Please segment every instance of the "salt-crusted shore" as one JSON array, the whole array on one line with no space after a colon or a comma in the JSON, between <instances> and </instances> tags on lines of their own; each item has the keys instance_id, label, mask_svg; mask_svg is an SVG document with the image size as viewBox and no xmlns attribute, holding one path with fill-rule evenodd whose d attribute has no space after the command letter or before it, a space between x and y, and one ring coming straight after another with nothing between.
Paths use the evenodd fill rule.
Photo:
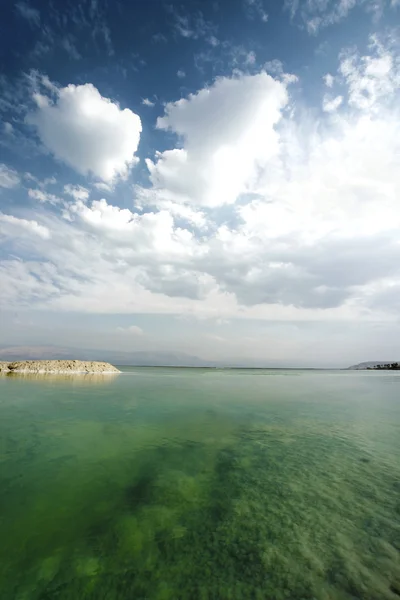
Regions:
<instances>
[{"instance_id":1,"label":"salt-crusted shore","mask_svg":"<svg viewBox=\"0 0 400 600\"><path fill-rule=\"evenodd\" d=\"M10 362L0 361L0 373L4 374L21 373L44 374L110 374L121 373L118 369L112 365L106 362L90 361L68 360L27 360L23 361L14 361Z\"/></svg>"}]
</instances>

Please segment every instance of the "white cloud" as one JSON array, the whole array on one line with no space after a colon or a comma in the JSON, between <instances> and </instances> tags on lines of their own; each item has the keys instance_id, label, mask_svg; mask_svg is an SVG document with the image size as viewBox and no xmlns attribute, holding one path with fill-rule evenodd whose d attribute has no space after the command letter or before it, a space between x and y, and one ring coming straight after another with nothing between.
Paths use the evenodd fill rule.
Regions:
<instances>
[{"instance_id":1,"label":"white cloud","mask_svg":"<svg viewBox=\"0 0 400 600\"><path fill-rule=\"evenodd\" d=\"M185 71L184 71L180 69L180 70L177 71L177 77L180 78L185 78L186 76L186 75Z\"/></svg>"},{"instance_id":2,"label":"white cloud","mask_svg":"<svg viewBox=\"0 0 400 600\"><path fill-rule=\"evenodd\" d=\"M379 101L389 101L400 88L400 62L395 60L391 51L382 45L376 36L372 36L370 42L371 55L361 56L355 51L346 51L341 54L341 61L339 69L340 74L344 77L348 87L348 101L350 105L358 109L365 110L380 110Z\"/></svg>"},{"instance_id":3,"label":"white cloud","mask_svg":"<svg viewBox=\"0 0 400 600\"><path fill-rule=\"evenodd\" d=\"M12 135L13 131L14 128L13 128L12 124L8 122L4 122L3 128L4 126L4 132L8 135Z\"/></svg>"},{"instance_id":4,"label":"white cloud","mask_svg":"<svg viewBox=\"0 0 400 600\"><path fill-rule=\"evenodd\" d=\"M95 188L101 191L110 192L113 190L113 187L110 185L106 183L102 182L97 182L93 184Z\"/></svg>"},{"instance_id":5,"label":"white cloud","mask_svg":"<svg viewBox=\"0 0 400 600\"><path fill-rule=\"evenodd\" d=\"M212 86L168 106L158 126L173 131L180 138L177 147L160 154L151 166L154 188L136 193L148 212L139 213L99 200L87 203L76 198L65 207L64 218L57 214L40 207L34 217L52 232L51 240L42 241L27 225L21 260L4 261L2 274L3 290L9 304L27 303L43 309L107 313L147 313L182 314L221 319L235 318L334 322L345 320L351 322L398 319L398 302L395 298L400 282L400 213L397 206L400 195L400 123L398 92L393 82L393 70L373 61L388 53L374 45L367 56L358 56L349 72L379 79L379 88L391 89L390 94L374 93L367 108L344 103L333 119L322 114L319 120L300 110L284 110L288 99L285 85L263 73L218 79ZM354 78L342 73L340 83L348 84L343 97L353 94ZM4 221L4 228L9 227L8 243L13 240L13 222ZM31 249L37 259L33 261L23 259ZM227 163L219 163L221 149L228 157ZM43 286L37 287L38 273L42 273ZM391 51L394 65L398 57Z\"/></svg>"},{"instance_id":6,"label":"white cloud","mask_svg":"<svg viewBox=\"0 0 400 600\"><path fill-rule=\"evenodd\" d=\"M150 254L156 260L178 259L190 253L190 248L192 244L193 236L188 230L174 227L174 221L172 215L165 209L155 213L151 212L140 215L129 210L108 204L105 199L93 201L90 206L79 200L67 207L65 214L72 220L78 220L91 232L105 236L116 245L128 246L127 258L133 252L143 256Z\"/></svg>"},{"instance_id":7,"label":"white cloud","mask_svg":"<svg viewBox=\"0 0 400 600\"><path fill-rule=\"evenodd\" d=\"M245 59L245 64L248 65L254 65L256 62L256 55L254 51L249 51Z\"/></svg>"},{"instance_id":8,"label":"white cloud","mask_svg":"<svg viewBox=\"0 0 400 600\"><path fill-rule=\"evenodd\" d=\"M63 161L83 175L91 174L109 184L118 177L125 177L136 160L135 155L138 145L142 128L140 118L129 109L121 109L117 103L101 96L99 92L92 84L72 85L57 90L54 102L46 95L34 94L38 110L28 115L27 121L36 127L41 140L54 156Z\"/></svg>"},{"instance_id":9,"label":"white cloud","mask_svg":"<svg viewBox=\"0 0 400 600\"><path fill-rule=\"evenodd\" d=\"M269 74L273 75L277 75L281 76L283 73L283 65L281 61L277 59L272 59L274 60L268 61L264 64L264 68Z\"/></svg>"},{"instance_id":10,"label":"white cloud","mask_svg":"<svg viewBox=\"0 0 400 600\"><path fill-rule=\"evenodd\" d=\"M36 9L32 7L28 4L22 1L15 3L15 6L19 15L30 22L32 24L38 27L40 26L40 12Z\"/></svg>"},{"instance_id":11,"label":"white cloud","mask_svg":"<svg viewBox=\"0 0 400 600\"><path fill-rule=\"evenodd\" d=\"M42 189L45 188L49 185L53 185L57 183L57 179L53 176L47 177L43 180L41 180L29 172L24 172L23 177L25 180L34 182L38 187Z\"/></svg>"},{"instance_id":12,"label":"white cloud","mask_svg":"<svg viewBox=\"0 0 400 600\"><path fill-rule=\"evenodd\" d=\"M144 334L143 329L138 326L134 325L130 326L126 327L128 328L119 327L118 326L117 331L123 333L127 333L136 336L141 336Z\"/></svg>"},{"instance_id":13,"label":"white cloud","mask_svg":"<svg viewBox=\"0 0 400 600\"><path fill-rule=\"evenodd\" d=\"M181 219L187 223L199 228L200 229L207 229L208 225L208 221L206 216L204 212L198 210L194 210L189 206L167 201L159 206L163 208L169 212L173 216Z\"/></svg>"},{"instance_id":14,"label":"white cloud","mask_svg":"<svg viewBox=\"0 0 400 600\"><path fill-rule=\"evenodd\" d=\"M211 46L215 47L219 46L220 42L216 36L212 35L206 40Z\"/></svg>"},{"instance_id":15,"label":"white cloud","mask_svg":"<svg viewBox=\"0 0 400 600\"><path fill-rule=\"evenodd\" d=\"M259 18L265 24L268 20L268 14L265 9L263 4L263 0L244 0L244 5L247 17L250 19L254 19Z\"/></svg>"},{"instance_id":16,"label":"white cloud","mask_svg":"<svg viewBox=\"0 0 400 600\"><path fill-rule=\"evenodd\" d=\"M80 60L82 57L78 50L77 50L73 36L69 35L70 36L65 36L61 41L61 45L70 57L74 60Z\"/></svg>"},{"instance_id":17,"label":"white cloud","mask_svg":"<svg viewBox=\"0 0 400 600\"><path fill-rule=\"evenodd\" d=\"M335 112L341 105L343 101L343 97L339 95L333 98L329 96L325 95L323 99L323 110L326 112Z\"/></svg>"},{"instance_id":18,"label":"white cloud","mask_svg":"<svg viewBox=\"0 0 400 600\"><path fill-rule=\"evenodd\" d=\"M0 187L11 189L19 185L20 181L20 178L17 172L3 163L0 163Z\"/></svg>"},{"instance_id":19,"label":"white cloud","mask_svg":"<svg viewBox=\"0 0 400 600\"><path fill-rule=\"evenodd\" d=\"M64 193L65 193L71 196L76 200L80 200L84 201L88 199L89 195L89 190L83 186L68 184L64 186Z\"/></svg>"},{"instance_id":20,"label":"white cloud","mask_svg":"<svg viewBox=\"0 0 400 600\"><path fill-rule=\"evenodd\" d=\"M201 11L185 15L183 14L178 14L171 5L170 9L173 14L175 23L174 24L176 33L186 39L195 39L204 38L208 39L216 33L217 27L212 23L205 20Z\"/></svg>"},{"instance_id":21,"label":"white cloud","mask_svg":"<svg viewBox=\"0 0 400 600\"><path fill-rule=\"evenodd\" d=\"M36 236L38 236L44 239L50 239L50 232L48 228L39 224L36 220L30 220L14 217L16 216L0 213L0 222L4 223L11 227L11 230L0 229L0 233L5 236L7 232L14 232L18 233L19 230L25 230L32 233Z\"/></svg>"},{"instance_id":22,"label":"white cloud","mask_svg":"<svg viewBox=\"0 0 400 600\"><path fill-rule=\"evenodd\" d=\"M144 98L142 101L142 105L150 107L154 107L155 105L155 103L149 99L148 98Z\"/></svg>"},{"instance_id":23,"label":"white cloud","mask_svg":"<svg viewBox=\"0 0 400 600\"><path fill-rule=\"evenodd\" d=\"M61 203L62 201L60 198L54 195L38 189L29 189L28 192L29 197L42 203L48 203L52 205L56 205Z\"/></svg>"},{"instance_id":24,"label":"white cloud","mask_svg":"<svg viewBox=\"0 0 400 600\"><path fill-rule=\"evenodd\" d=\"M285 0L284 4L285 8L289 11L292 19L298 16L307 29L310 34L316 34L322 29L340 22L348 16L351 11L357 7L362 8L367 12L372 14L373 18L379 18L386 9L390 10L395 8L397 3L390 0Z\"/></svg>"},{"instance_id":25,"label":"white cloud","mask_svg":"<svg viewBox=\"0 0 400 600\"><path fill-rule=\"evenodd\" d=\"M156 33L151 38L153 42L158 43L166 43L168 40L166 36L160 33Z\"/></svg>"},{"instance_id":26,"label":"white cloud","mask_svg":"<svg viewBox=\"0 0 400 600\"><path fill-rule=\"evenodd\" d=\"M328 73L323 78L326 86L332 89L335 79L332 75Z\"/></svg>"},{"instance_id":27,"label":"white cloud","mask_svg":"<svg viewBox=\"0 0 400 600\"><path fill-rule=\"evenodd\" d=\"M189 21L189 17L176 15L175 29L182 37L187 38L197 38L198 36L196 31L190 27Z\"/></svg>"},{"instance_id":28,"label":"white cloud","mask_svg":"<svg viewBox=\"0 0 400 600\"><path fill-rule=\"evenodd\" d=\"M159 190L164 199L203 205L216 206L234 202L239 194L246 191L246 185L255 174L278 150L275 126L281 118L281 111L288 101L286 86L263 72L255 76L241 75L235 78L220 78L211 86L165 107L165 115L157 120L157 128L172 131L183 139L183 147L156 153L156 161L146 160L154 188Z\"/></svg>"},{"instance_id":29,"label":"white cloud","mask_svg":"<svg viewBox=\"0 0 400 600\"><path fill-rule=\"evenodd\" d=\"M209 222L205 213L201 210L196 209L186 204L182 204L169 200L165 200L154 190L137 187L135 188L136 196L135 203L138 208L149 207L153 207L159 210L165 210L177 220L184 222L186 227L195 227L201 230L208 229Z\"/></svg>"}]
</instances>

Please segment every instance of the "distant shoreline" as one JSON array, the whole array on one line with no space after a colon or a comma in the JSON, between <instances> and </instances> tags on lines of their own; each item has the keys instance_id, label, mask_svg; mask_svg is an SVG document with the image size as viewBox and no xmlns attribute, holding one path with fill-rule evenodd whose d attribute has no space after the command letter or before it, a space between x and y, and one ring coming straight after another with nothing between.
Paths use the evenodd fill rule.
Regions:
<instances>
[{"instance_id":1,"label":"distant shoreline","mask_svg":"<svg viewBox=\"0 0 400 600\"><path fill-rule=\"evenodd\" d=\"M280 370L284 371L291 370L323 371L328 370L336 371L343 370L342 368L318 367L274 367L264 366L260 367L246 366L215 366L183 365L138 365L132 364L132 365L124 364L117 367L144 368L153 368L186 369L198 369L202 370L206 369L211 370Z\"/></svg>"},{"instance_id":2,"label":"distant shoreline","mask_svg":"<svg viewBox=\"0 0 400 600\"><path fill-rule=\"evenodd\" d=\"M270 370L275 371L362 371L388 371L400 370L400 363L363 363L349 367L290 367L248 366L182 365L177 364L153 365L131 364L119 364L115 366L110 363L102 361L84 361L72 359L30 359L26 360L0 361L0 375L15 374L31 374L44 375L48 374L73 375L85 375L92 374L107 375L123 373L125 368L152 369L175 369L219 371L233 371L237 370L256 371Z\"/></svg>"},{"instance_id":3,"label":"distant shoreline","mask_svg":"<svg viewBox=\"0 0 400 600\"><path fill-rule=\"evenodd\" d=\"M400 370L400 364L398 363L394 363L390 364L387 364L383 365L379 364L375 366L371 367L367 367L367 370L372 370L376 371L387 370L393 371L396 370Z\"/></svg>"}]
</instances>

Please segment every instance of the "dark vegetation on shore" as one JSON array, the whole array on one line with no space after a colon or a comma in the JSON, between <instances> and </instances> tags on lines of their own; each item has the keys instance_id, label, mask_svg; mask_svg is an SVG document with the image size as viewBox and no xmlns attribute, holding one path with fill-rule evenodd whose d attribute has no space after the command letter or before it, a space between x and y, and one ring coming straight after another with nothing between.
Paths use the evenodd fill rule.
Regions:
<instances>
[{"instance_id":1,"label":"dark vegetation on shore","mask_svg":"<svg viewBox=\"0 0 400 600\"><path fill-rule=\"evenodd\" d=\"M368 370L400 370L400 363L396 362L392 363L382 364L379 364L373 367L368 367Z\"/></svg>"}]
</instances>

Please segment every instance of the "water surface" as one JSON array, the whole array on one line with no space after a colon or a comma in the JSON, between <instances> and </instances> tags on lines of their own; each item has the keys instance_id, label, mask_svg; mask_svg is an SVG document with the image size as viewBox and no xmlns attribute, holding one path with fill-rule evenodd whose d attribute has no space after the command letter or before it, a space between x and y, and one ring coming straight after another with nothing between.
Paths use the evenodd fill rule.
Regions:
<instances>
[{"instance_id":1,"label":"water surface","mask_svg":"<svg viewBox=\"0 0 400 600\"><path fill-rule=\"evenodd\" d=\"M399 373L133 368L116 377L49 377L7 376L0 379L0 600L266 599L400 600L400 377Z\"/></svg>"}]
</instances>

